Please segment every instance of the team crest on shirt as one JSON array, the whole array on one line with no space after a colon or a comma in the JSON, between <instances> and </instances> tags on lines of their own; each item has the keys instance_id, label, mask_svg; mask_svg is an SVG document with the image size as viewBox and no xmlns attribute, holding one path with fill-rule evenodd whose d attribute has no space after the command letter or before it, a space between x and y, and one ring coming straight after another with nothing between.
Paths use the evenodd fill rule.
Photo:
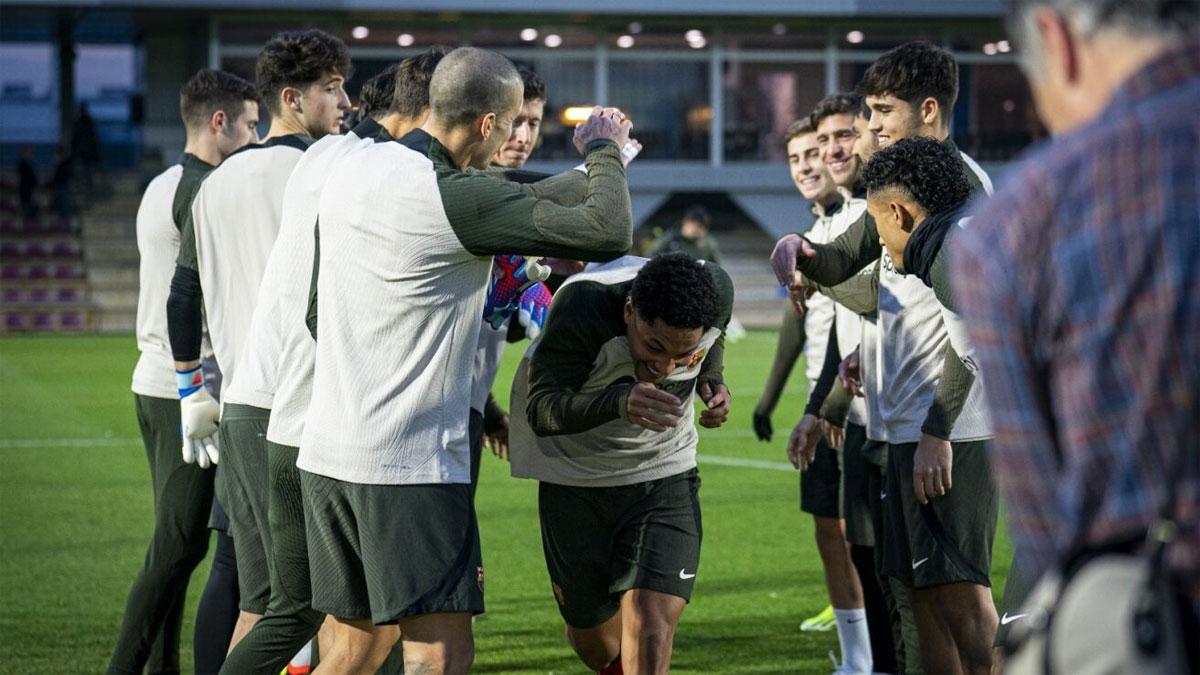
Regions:
<instances>
[{"instance_id":1,"label":"team crest on shirt","mask_svg":"<svg viewBox=\"0 0 1200 675\"><path fill-rule=\"evenodd\" d=\"M477 585L480 592L484 592L484 568L481 566L477 566Z\"/></svg>"},{"instance_id":2,"label":"team crest on shirt","mask_svg":"<svg viewBox=\"0 0 1200 675\"><path fill-rule=\"evenodd\" d=\"M687 369L692 369L698 366L704 359L707 353L707 348L700 348L692 356Z\"/></svg>"}]
</instances>

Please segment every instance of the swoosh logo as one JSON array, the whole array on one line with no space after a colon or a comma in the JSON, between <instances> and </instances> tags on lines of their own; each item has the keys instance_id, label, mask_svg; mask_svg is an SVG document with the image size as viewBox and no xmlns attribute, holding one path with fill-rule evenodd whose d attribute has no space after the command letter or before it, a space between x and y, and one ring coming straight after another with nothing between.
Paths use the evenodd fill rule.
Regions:
<instances>
[{"instance_id":1,"label":"swoosh logo","mask_svg":"<svg viewBox=\"0 0 1200 675\"><path fill-rule=\"evenodd\" d=\"M912 569L914 570L918 568L930 559L927 557L917 561L912 561Z\"/></svg>"},{"instance_id":2,"label":"swoosh logo","mask_svg":"<svg viewBox=\"0 0 1200 675\"><path fill-rule=\"evenodd\" d=\"M1020 614L1009 617L1006 612L1001 619L1001 625L1006 625L1025 617L1029 615L1026 613Z\"/></svg>"},{"instance_id":3,"label":"swoosh logo","mask_svg":"<svg viewBox=\"0 0 1200 675\"><path fill-rule=\"evenodd\" d=\"M696 575L695 573L687 574L685 569L681 569L679 573L679 578L682 580L689 580L695 577Z\"/></svg>"}]
</instances>

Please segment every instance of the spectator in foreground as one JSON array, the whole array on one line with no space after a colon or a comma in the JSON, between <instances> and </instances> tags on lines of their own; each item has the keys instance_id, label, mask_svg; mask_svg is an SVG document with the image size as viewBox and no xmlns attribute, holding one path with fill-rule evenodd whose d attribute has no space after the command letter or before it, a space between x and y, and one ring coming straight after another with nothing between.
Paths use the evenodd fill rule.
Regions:
<instances>
[{"instance_id":1,"label":"spectator in foreground","mask_svg":"<svg viewBox=\"0 0 1200 675\"><path fill-rule=\"evenodd\" d=\"M1080 565L1081 556L1103 552L1145 556L1150 533L1165 515L1179 530L1166 546L1167 573L1154 575L1166 589L1151 607L1176 607L1157 624L1184 638L1163 645L1186 645L1191 666L1160 672L1198 671L1197 615L1200 611L1200 293L1200 126L1192 112L1200 105L1200 3L1165 0L1020 0L1014 3L1010 31L1017 42L1040 116L1055 138L1027 157L955 242L952 276L987 389L995 435L993 458L1015 544L1028 553L1035 575ZM1139 592L1135 584L1115 585L1089 599L1087 631L1056 630L1081 657L1063 672L1088 670L1080 644L1095 644L1085 658L1109 664L1108 672L1127 671L1140 655L1118 646L1134 639L1104 641L1104 617L1119 615L1115 594ZM1128 614L1113 624L1112 633L1133 630Z\"/></svg>"}]
</instances>

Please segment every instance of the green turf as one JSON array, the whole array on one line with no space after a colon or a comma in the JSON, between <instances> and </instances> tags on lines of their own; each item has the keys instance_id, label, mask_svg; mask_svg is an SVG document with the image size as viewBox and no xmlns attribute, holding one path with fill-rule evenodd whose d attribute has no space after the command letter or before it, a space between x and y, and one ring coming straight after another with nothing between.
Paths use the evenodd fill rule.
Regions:
<instances>
[{"instance_id":1,"label":"green turf","mask_svg":"<svg viewBox=\"0 0 1200 675\"><path fill-rule=\"evenodd\" d=\"M137 355L132 337L8 337L0 339L0 572L0 667L10 673L100 672L106 664L121 617L126 592L142 560L152 524L147 462L138 437L129 380ZM810 520L798 512L797 475L786 471L701 463L704 545L694 597L683 617L675 643L674 671L682 673L764 673L829 672L828 651L837 647L835 634L800 634L798 623L827 604ZM541 553L534 482L508 478L506 464L486 455L478 497L485 561L488 612L475 624L476 672L506 673L586 672L564 644ZM722 430L701 432L700 455L785 462L783 445L805 393L802 378L793 378L775 416L776 438L771 445L755 441L748 422L774 352L774 333L754 332L727 350L726 378L734 395L733 418ZM191 672L191 618L209 566L206 561L192 580L184 637L184 672ZM1000 591L1012 552L1002 536L997 543L993 578ZM509 349L499 381L508 383L521 350Z\"/></svg>"}]
</instances>

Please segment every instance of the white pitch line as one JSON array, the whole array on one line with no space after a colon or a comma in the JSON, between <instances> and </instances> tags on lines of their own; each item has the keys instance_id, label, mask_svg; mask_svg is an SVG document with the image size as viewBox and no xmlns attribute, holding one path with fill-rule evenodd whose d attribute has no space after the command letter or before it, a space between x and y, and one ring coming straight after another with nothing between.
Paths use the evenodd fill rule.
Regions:
<instances>
[{"instance_id":1,"label":"white pitch line","mask_svg":"<svg viewBox=\"0 0 1200 675\"><path fill-rule=\"evenodd\" d=\"M123 447L134 445L141 445L141 439L135 438L76 438L74 439L0 439L0 449L28 449L51 448L90 448Z\"/></svg>"},{"instance_id":2,"label":"white pitch line","mask_svg":"<svg viewBox=\"0 0 1200 675\"><path fill-rule=\"evenodd\" d=\"M85 448L102 448L140 446L141 440L137 438L77 438L73 439L0 439L0 450L55 448L74 449ZM736 467L795 472L794 468L789 463L744 458L699 454L698 461L704 463Z\"/></svg>"},{"instance_id":3,"label":"white pitch line","mask_svg":"<svg viewBox=\"0 0 1200 675\"><path fill-rule=\"evenodd\" d=\"M752 468L781 471L796 472L796 469L787 463L752 459L698 454L697 458L700 463L706 463L747 468Z\"/></svg>"}]
</instances>

